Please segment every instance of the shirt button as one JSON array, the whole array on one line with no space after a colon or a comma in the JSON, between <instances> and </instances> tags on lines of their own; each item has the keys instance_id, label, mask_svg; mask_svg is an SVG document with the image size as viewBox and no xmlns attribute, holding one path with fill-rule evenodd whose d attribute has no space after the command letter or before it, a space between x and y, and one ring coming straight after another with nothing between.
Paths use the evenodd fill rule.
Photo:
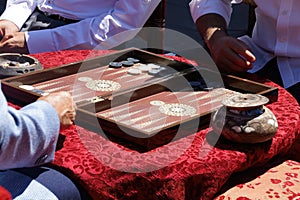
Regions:
<instances>
[{"instance_id":1,"label":"shirt button","mask_svg":"<svg viewBox=\"0 0 300 200\"><path fill-rule=\"evenodd\" d=\"M285 10L281 12L282 15L286 15L288 12Z\"/></svg>"}]
</instances>

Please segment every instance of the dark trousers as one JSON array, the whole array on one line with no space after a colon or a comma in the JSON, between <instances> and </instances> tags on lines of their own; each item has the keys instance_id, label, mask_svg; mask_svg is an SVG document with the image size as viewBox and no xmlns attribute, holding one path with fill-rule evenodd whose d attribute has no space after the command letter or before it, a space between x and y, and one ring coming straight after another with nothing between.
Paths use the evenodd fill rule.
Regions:
<instances>
[{"instance_id":1,"label":"dark trousers","mask_svg":"<svg viewBox=\"0 0 300 200\"><path fill-rule=\"evenodd\" d=\"M10 192L13 198L20 197L27 199L36 199L37 192L40 199L49 199L49 193L55 195L58 199L75 200L87 199L87 200L91 199L89 195L84 191L77 187L68 177L53 169L46 167L34 167L30 168L26 168L10 170L0 171L0 185ZM35 186L32 186L33 181L39 184ZM38 185L43 185L41 186L46 189L41 189Z\"/></svg>"},{"instance_id":2,"label":"dark trousers","mask_svg":"<svg viewBox=\"0 0 300 200\"><path fill-rule=\"evenodd\" d=\"M273 59L267 63L265 67L256 73L263 77L268 79L281 86L283 86L282 78L281 77L278 67L276 58ZM295 97L298 102L299 105L300 103L300 82L299 82L294 85L288 88L286 88L287 91Z\"/></svg>"}]
</instances>

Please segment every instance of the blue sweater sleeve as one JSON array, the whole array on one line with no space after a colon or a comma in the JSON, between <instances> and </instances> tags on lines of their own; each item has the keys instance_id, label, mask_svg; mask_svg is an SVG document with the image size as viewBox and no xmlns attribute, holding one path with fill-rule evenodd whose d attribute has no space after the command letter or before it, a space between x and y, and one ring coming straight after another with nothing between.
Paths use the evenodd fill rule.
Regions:
<instances>
[{"instance_id":1,"label":"blue sweater sleeve","mask_svg":"<svg viewBox=\"0 0 300 200\"><path fill-rule=\"evenodd\" d=\"M54 108L46 101L37 101L19 110L17 110L7 105L7 102L1 90L0 91L0 169L4 169L24 167L29 167L43 164L44 163L50 162L54 159L54 155L59 132L60 124L58 116Z\"/></svg>"}]
</instances>

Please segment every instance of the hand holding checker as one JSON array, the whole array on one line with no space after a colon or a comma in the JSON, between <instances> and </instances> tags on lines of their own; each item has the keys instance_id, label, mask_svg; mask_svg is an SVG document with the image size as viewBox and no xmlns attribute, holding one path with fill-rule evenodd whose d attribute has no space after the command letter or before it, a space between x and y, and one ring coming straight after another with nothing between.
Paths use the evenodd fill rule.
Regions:
<instances>
[{"instance_id":1,"label":"hand holding checker","mask_svg":"<svg viewBox=\"0 0 300 200\"><path fill-rule=\"evenodd\" d=\"M43 96L38 99L38 100L42 100L46 101L52 105L57 112L59 117L61 126L63 127L72 125L75 119L76 113L75 111L76 107L75 103L74 103L71 95L69 94L71 93L61 91L61 92L50 93L49 95Z\"/></svg>"}]
</instances>

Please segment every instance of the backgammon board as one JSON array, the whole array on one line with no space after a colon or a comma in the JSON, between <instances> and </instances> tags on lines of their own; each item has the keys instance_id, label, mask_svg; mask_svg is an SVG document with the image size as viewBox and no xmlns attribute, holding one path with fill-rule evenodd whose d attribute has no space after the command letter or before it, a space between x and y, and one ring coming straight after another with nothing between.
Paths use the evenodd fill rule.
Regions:
<instances>
[{"instance_id":1,"label":"backgammon board","mask_svg":"<svg viewBox=\"0 0 300 200\"><path fill-rule=\"evenodd\" d=\"M223 99L238 93L255 93L265 95L273 100L277 95L277 89L263 84L233 76L222 75L221 83L210 83L201 76L208 73L205 67L200 67L135 48L130 48L106 55L41 71L33 72L29 74L8 78L2 80L2 89L9 101L22 106L31 103L41 96L52 92L67 91L71 93L77 105L77 111L76 124L98 133L103 136L115 137L138 146L143 149L148 150L195 132L200 128L209 124L211 114L219 108ZM215 72L209 72L213 78ZM202 69L206 73L201 73Z\"/></svg>"}]
</instances>

